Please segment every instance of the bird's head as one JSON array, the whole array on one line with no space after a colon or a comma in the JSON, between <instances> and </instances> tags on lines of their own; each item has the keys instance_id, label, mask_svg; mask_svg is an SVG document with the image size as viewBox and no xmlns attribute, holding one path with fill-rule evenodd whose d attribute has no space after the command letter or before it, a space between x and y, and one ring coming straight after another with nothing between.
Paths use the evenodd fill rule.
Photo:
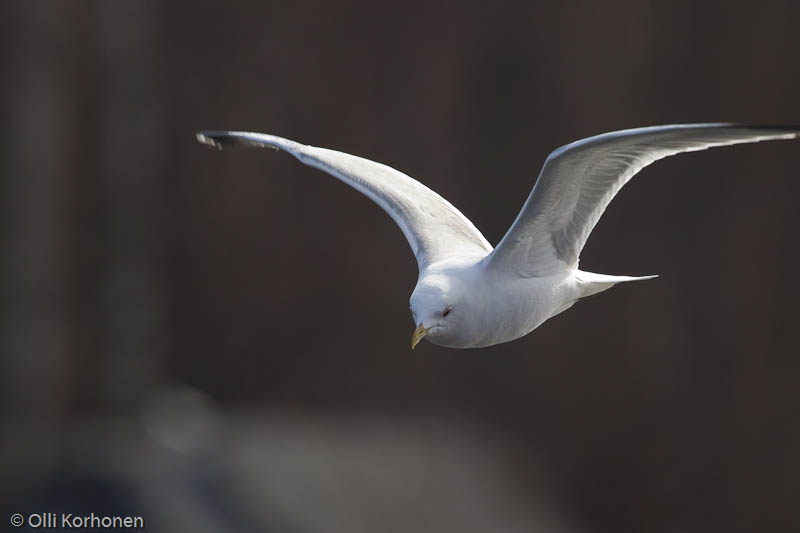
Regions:
<instances>
[{"instance_id":1,"label":"bird's head","mask_svg":"<svg viewBox=\"0 0 800 533\"><path fill-rule=\"evenodd\" d=\"M458 287L445 277L432 277L421 281L417 285L410 298L410 308L416 328L412 336L411 343L412 350L424 337L435 344L450 346L458 336L464 318L463 307L464 298L460 295Z\"/></svg>"}]
</instances>

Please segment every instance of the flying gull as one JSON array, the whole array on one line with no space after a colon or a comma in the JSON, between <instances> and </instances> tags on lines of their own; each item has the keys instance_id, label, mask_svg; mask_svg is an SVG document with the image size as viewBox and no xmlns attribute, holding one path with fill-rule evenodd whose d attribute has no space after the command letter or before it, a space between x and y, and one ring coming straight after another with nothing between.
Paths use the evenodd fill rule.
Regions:
<instances>
[{"instance_id":1,"label":"flying gull","mask_svg":"<svg viewBox=\"0 0 800 533\"><path fill-rule=\"evenodd\" d=\"M555 150L547 158L536 183L516 219L499 244L494 249L475 226L449 202L418 181L386 165L341 152L305 145L269 134L229 131L205 131L197 134L198 141L219 148L230 146L272 147L288 152L304 164L317 168L337 178L367 196L389 214L404 234L418 262L419 276L409 304L416 328L411 339L412 349L424 337L435 344L456 348L485 347L521 338L552 317L570 308L578 300L605 290L620 282L649 279L656 276L611 276L579 270L579 256L593 228L612 199L631 178L649 164L673 154L729 145L800 137L800 127L765 126L725 123L707 123L648 127L607 133L574 142Z\"/></svg>"}]
</instances>

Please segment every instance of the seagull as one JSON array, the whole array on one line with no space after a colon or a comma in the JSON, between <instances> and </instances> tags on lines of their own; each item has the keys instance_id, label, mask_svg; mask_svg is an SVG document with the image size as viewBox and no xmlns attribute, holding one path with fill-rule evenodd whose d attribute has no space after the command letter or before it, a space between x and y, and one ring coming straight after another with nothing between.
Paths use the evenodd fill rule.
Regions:
<instances>
[{"instance_id":1,"label":"seagull","mask_svg":"<svg viewBox=\"0 0 800 533\"><path fill-rule=\"evenodd\" d=\"M197 141L220 149L229 146L269 147L287 152L303 163L330 174L368 197L385 211L401 229L416 258L420 272L409 302L415 328L411 340L412 349L424 338L437 345L454 348L481 348L518 339L581 300L623 282L651 279L657 276L618 276L593 273L578 269L579 257L587 239L611 200L634 175L650 164L667 156L721 146L800 137L800 126L764 126L730 123L706 123L655 126L617 131L586 138L558 148L549 155L532 190L518 216L498 245L493 248L471 221L439 194L407 175L383 164L342 152L302 144L273 135L238 131L198 131Z\"/></svg>"}]
</instances>

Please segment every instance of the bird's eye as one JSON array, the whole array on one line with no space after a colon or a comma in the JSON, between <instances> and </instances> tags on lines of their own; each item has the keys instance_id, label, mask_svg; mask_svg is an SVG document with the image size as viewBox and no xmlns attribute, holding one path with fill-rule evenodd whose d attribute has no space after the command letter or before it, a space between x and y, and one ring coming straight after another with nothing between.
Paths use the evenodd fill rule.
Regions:
<instances>
[{"instance_id":1,"label":"bird's eye","mask_svg":"<svg viewBox=\"0 0 800 533\"><path fill-rule=\"evenodd\" d=\"M444 317L448 316L448 314L452 311L453 307L452 305L449 305L443 310L442 315Z\"/></svg>"}]
</instances>

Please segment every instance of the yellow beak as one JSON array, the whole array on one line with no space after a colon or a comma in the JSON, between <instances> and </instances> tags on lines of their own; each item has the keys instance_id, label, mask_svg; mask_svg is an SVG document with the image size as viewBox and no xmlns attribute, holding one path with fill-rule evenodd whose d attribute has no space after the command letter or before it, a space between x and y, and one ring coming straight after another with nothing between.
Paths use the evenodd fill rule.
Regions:
<instances>
[{"instance_id":1,"label":"yellow beak","mask_svg":"<svg viewBox=\"0 0 800 533\"><path fill-rule=\"evenodd\" d=\"M422 338L426 336L430 328L424 328L421 322L412 335L411 341L411 345L412 351L416 345L422 340Z\"/></svg>"}]
</instances>

